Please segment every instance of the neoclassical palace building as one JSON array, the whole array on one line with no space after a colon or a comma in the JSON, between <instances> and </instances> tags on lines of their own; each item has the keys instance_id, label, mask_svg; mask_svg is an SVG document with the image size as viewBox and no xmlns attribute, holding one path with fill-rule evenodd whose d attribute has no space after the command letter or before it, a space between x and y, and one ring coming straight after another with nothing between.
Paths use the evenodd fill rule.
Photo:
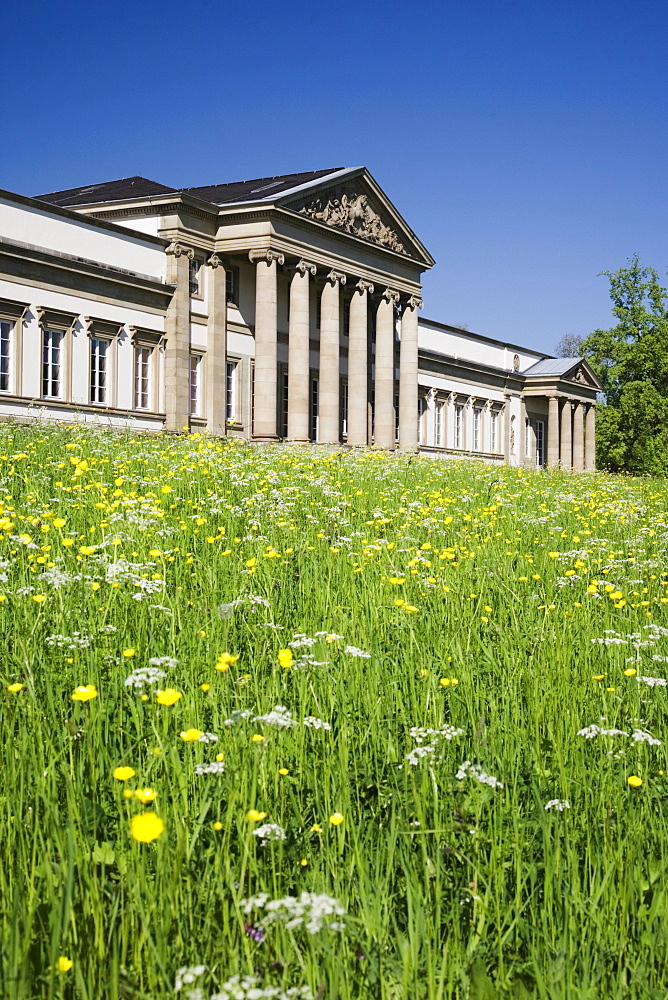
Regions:
<instances>
[{"instance_id":1,"label":"neoclassical palace building","mask_svg":"<svg viewBox=\"0 0 668 1000\"><path fill-rule=\"evenodd\" d=\"M422 317L421 276L435 261L365 167L315 171L183 190L135 177L31 197L0 191L0 418L98 421L107 425L178 432L193 429L265 442L280 440L419 451L445 457L465 455L503 464L595 468L595 399L601 385L584 359L559 359Z\"/></svg>"}]
</instances>

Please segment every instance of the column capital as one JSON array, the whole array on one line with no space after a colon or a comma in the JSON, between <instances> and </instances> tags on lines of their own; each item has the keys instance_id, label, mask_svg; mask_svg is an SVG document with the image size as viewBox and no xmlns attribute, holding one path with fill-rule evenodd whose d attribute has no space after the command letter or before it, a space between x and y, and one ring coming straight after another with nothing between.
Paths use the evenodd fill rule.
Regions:
<instances>
[{"instance_id":1,"label":"column capital","mask_svg":"<svg viewBox=\"0 0 668 1000\"><path fill-rule=\"evenodd\" d=\"M395 306L399 303L400 297L399 291L394 290L388 287L381 293L381 297L386 299L388 302L392 302Z\"/></svg>"},{"instance_id":2,"label":"column capital","mask_svg":"<svg viewBox=\"0 0 668 1000\"><path fill-rule=\"evenodd\" d=\"M317 267L315 263L309 262L301 258L298 262L286 266L286 270L299 272L303 277L308 272L311 276L315 276L317 271Z\"/></svg>"},{"instance_id":3,"label":"column capital","mask_svg":"<svg viewBox=\"0 0 668 1000\"><path fill-rule=\"evenodd\" d=\"M177 241L174 241L169 244L165 250L165 253L178 258L184 255L190 260L194 260L194 250L190 247L185 246Z\"/></svg>"},{"instance_id":4,"label":"column capital","mask_svg":"<svg viewBox=\"0 0 668 1000\"><path fill-rule=\"evenodd\" d=\"M362 293L367 292L372 295L374 291L374 284L366 279L359 279L355 284L354 288Z\"/></svg>"},{"instance_id":5,"label":"column capital","mask_svg":"<svg viewBox=\"0 0 668 1000\"><path fill-rule=\"evenodd\" d=\"M347 277L344 273L334 270L330 270L327 274L324 281L334 284L338 282L342 285L346 285Z\"/></svg>"},{"instance_id":6,"label":"column capital","mask_svg":"<svg viewBox=\"0 0 668 1000\"><path fill-rule=\"evenodd\" d=\"M423 309L423 301L421 297L416 295L410 296L405 304L404 308L417 309Z\"/></svg>"},{"instance_id":7,"label":"column capital","mask_svg":"<svg viewBox=\"0 0 668 1000\"><path fill-rule=\"evenodd\" d=\"M224 262L222 258L215 253L213 253L207 258L206 262L207 266L209 266L214 269L220 266L224 266Z\"/></svg>"},{"instance_id":8,"label":"column capital","mask_svg":"<svg viewBox=\"0 0 668 1000\"><path fill-rule=\"evenodd\" d=\"M265 262L269 265L275 262L279 265L283 265L285 261L284 255L282 253L268 249L261 249L251 250L249 253L249 259L251 263Z\"/></svg>"}]
</instances>

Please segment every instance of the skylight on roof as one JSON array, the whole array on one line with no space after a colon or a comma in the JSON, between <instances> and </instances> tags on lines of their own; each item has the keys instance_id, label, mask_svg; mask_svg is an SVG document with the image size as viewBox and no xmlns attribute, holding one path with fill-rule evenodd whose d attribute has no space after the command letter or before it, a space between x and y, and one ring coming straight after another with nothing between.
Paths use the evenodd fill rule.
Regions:
<instances>
[{"instance_id":1,"label":"skylight on roof","mask_svg":"<svg viewBox=\"0 0 668 1000\"><path fill-rule=\"evenodd\" d=\"M259 193L263 191L271 189L282 185L285 182L282 180L278 180L258 188L251 190L251 193Z\"/></svg>"}]
</instances>

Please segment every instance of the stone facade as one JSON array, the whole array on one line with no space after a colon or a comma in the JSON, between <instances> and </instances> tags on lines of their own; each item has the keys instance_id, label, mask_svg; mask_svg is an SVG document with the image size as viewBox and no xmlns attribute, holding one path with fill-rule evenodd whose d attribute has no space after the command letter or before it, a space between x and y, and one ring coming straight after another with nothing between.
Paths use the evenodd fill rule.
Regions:
<instances>
[{"instance_id":1,"label":"stone facade","mask_svg":"<svg viewBox=\"0 0 668 1000\"><path fill-rule=\"evenodd\" d=\"M556 359L419 317L422 273L435 262L364 167L182 190L135 178L31 198L0 192L0 417L65 417L176 432L189 428L269 442L281 439L418 451L444 457L464 455L512 464L594 469L596 379L583 359Z\"/></svg>"}]
</instances>

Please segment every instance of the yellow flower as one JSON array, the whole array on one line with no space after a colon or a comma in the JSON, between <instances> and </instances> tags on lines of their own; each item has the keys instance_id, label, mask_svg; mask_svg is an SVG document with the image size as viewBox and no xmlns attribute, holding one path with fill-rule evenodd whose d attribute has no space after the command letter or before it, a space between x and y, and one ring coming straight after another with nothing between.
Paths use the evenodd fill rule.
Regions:
<instances>
[{"instance_id":1,"label":"yellow flower","mask_svg":"<svg viewBox=\"0 0 668 1000\"><path fill-rule=\"evenodd\" d=\"M211 686L209 683L203 683L200 685L200 689L205 693L209 691Z\"/></svg>"},{"instance_id":2,"label":"yellow flower","mask_svg":"<svg viewBox=\"0 0 668 1000\"><path fill-rule=\"evenodd\" d=\"M399 577L393 576L394 577L390 577L388 582L393 585L401 585L405 582L404 579Z\"/></svg>"},{"instance_id":3,"label":"yellow flower","mask_svg":"<svg viewBox=\"0 0 668 1000\"><path fill-rule=\"evenodd\" d=\"M293 654L292 649L288 648L279 650L278 659L280 666L286 669L291 668L293 664Z\"/></svg>"},{"instance_id":4,"label":"yellow flower","mask_svg":"<svg viewBox=\"0 0 668 1000\"><path fill-rule=\"evenodd\" d=\"M161 835L164 830L164 823L162 819L153 812L146 812L134 816L131 821L130 830L132 837L136 840L145 843L149 843L155 840Z\"/></svg>"},{"instance_id":5,"label":"yellow flower","mask_svg":"<svg viewBox=\"0 0 668 1000\"><path fill-rule=\"evenodd\" d=\"M156 692L156 699L159 704L167 706L172 706L182 697L182 693L174 689L168 688L170 689L160 690Z\"/></svg>"},{"instance_id":6,"label":"yellow flower","mask_svg":"<svg viewBox=\"0 0 668 1000\"><path fill-rule=\"evenodd\" d=\"M36 603L40 604L45 602L46 600L46 596L42 594L35 594L34 596L33 594L33 599Z\"/></svg>"},{"instance_id":7,"label":"yellow flower","mask_svg":"<svg viewBox=\"0 0 668 1000\"><path fill-rule=\"evenodd\" d=\"M65 526L66 522L66 520L62 518L55 518L53 521L53 526L57 528L61 528Z\"/></svg>"},{"instance_id":8,"label":"yellow flower","mask_svg":"<svg viewBox=\"0 0 668 1000\"><path fill-rule=\"evenodd\" d=\"M150 788L145 788L135 790L135 796L142 804L146 805L155 800L157 796L157 792Z\"/></svg>"},{"instance_id":9,"label":"yellow flower","mask_svg":"<svg viewBox=\"0 0 668 1000\"><path fill-rule=\"evenodd\" d=\"M245 563L246 568L247 568L251 569L255 567L257 562L257 558L252 558L248 560Z\"/></svg>"},{"instance_id":10,"label":"yellow flower","mask_svg":"<svg viewBox=\"0 0 668 1000\"><path fill-rule=\"evenodd\" d=\"M634 668L629 668L624 671L624 675L629 677L633 677L637 674L637 670Z\"/></svg>"},{"instance_id":11,"label":"yellow flower","mask_svg":"<svg viewBox=\"0 0 668 1000\"><path fill-rule=\"evenodd\" d=\"M262 812L252 809L247 812L246 816L246 820L250 822L259 822L267 817L267 812Z\"/></svg>"},{"instance_id":12,"label":"yellow flower","mask_svg":"<svg viewBox=\"0 0 668 1000\"><path fill-rule=\"evenodd\" d=\"M322 833L322 827L320 824L316 823L310 827L311 832L318 833Z\"/></svg>"},{"instance_id":13,"label":"yellow flower","mask_svg":"<svg viewBox=\"0 0 668 1000\"><path fill-rule=\"evenodd\" d=\"M640 787L643 783L641 778L635 775L632 775L628 777L627 781L630 786L634 788Z\"/></svg>"},{"instance_id":14,"label":"yellow flower","mask_svg":"<svg viewBox=\"0 0 668 1000\"><path fill-rule=\"evenodd\" d=\"M94 554L96 550L94 546L79 546L79 552L83 555L90 555Z\"/></svg>"},{"instance_id":15,"label":"yellow flower","mask_svg":"<svg viewBox=\"0 0 668 1000\"><path fill-rule=\"evenodd\" d=\"M215 821L212 825L213 825L213 829L216 831L221 831L223 828L223 823L219 821Z\"/></svg>"},{"instance_id":16,"label":"yellow flower","mask_svg":"<svg viewBox=\"0 0 668 1000\"><path fill-rule=\"evenodd\" d=\"M344 816L338 812L333 814L329 818L329 822L333 825L337 826L344 822Z\"/></svg>"},{"instance_id":17,"label":"yellow flower","mask_svg":"<svg viewBox=\"0 0 668 1000\"><path fill-rule=\"evenodd\" d=\"M264 737L263 735L259 734L254 734L252 737L252 742L257 743L263 742L265 738Z\"/></svg>"},{"instance_id":18,"label":"yellow flower","mask_svg":"<svg viewBox=\"0 0 668 1000\"><path fill-rule=\"evenodd\" d=\"M419 610L416 606L413 606L408 604L404 604L403 606L404 610L408 613L415 613Z\"/></svg>"},{"instance_id":19,"label":"yellow flower","mask_svg":"<svg viewBox=\"0 0 668 1000\"><path fill-rule=\"evenodd\" d=\"M70 970L73 966L73 961L69 958L65 956L60 956L55 964L55 969L60 972L66 972Z\"/></svg>"},{"instance_id":20,"label":"yellow flower","mask_svg":"<svg viewBox=\"0 0 668 1000\"><path fill-rule=\"evenodd\" d=\"M123 797L126 799L133 799L134 797L134 792L132 789L128 789L126 788L123 792Z\"/></svg>"},{"instance_id":21,"label":"yellow flower","mask_svg":"<svg viewBox=\"0 0 668 1000\"><path fill-rule=\"evenodd\" d=\"M300 866L304 867L308 865L308 863L307 859L301 859L300 864Z\"/></svg>"},{"instance_id":22,"label":"yellow flower","mask_svg":"<svg viewBox=\"0 0 668 1000\"><path fill-rule=\"evenodd\" d=\"M134 769L128 766L118 766L113 772L113 777L120 781L125 781L130 779L136 775Z\"/></svg>"},{"instance_id":23,"label":"yellow flower","mask_svg":"<svg viewBox=\"0 0 668 1000\"><path fill-rule=\"evenodd\" d=\"M283 768L279 768L278 773L283 776L285 776L289 774L289 770L287 768L281 767Z\"/></svg>"},{"instance_id":24,"label":"yellow flower","mask_svg":"<svg viewBox=\"0 0 668 1000\"><path fill-rule=\"evenodd\" d=\"M181 739L187 742L192 742L199 741L203 735L203 731L195 728L191 728L181 732L180 735Z\"/></svg>"},{"instance_id":25,"label":"yellow flower","mask_svg":"<svg viewBox=\"0 0 668 1000\"><path fill-rule=\"evenodd\" d=\"M75 700L84 702L96 698L98 694L96 687L91 684L83 686L79 686L72 692L72 699Z\"/></svg>"},{"instance_id":26,"label":"yellow flower","mask_svg":"<svg viewBox=\"0 0 668 1000\"><path fill-rule=\"evenodd\" d=\"M421 668L423 669L420 669L419 674L421 677L425 677L429 675L429 670L425 668Z\"/></svg>"},{"instance_id":27,"label":"yellow flower","mask_svg":"<svg viewBox=\"0 0 668 1000\"><path fill-rule=\"evenodd\" d=\"M604 679L606 675L604 674L600 674L598 675L594 675L592 679L596 681L600 681Z\"/></svg>"},{"instance_id":28,"label":"yellow flower","mask_svg":"<svg viewBox=\"0 0 668 1000\"><path fill-rule=\"evenodd\" d=\"M122 652L123 657L127 658L131 658L135 656L135 649L133 648L130 648L123 650L123 654Z\"/></svg>"},{"instance_id":29,"label":"yellow flower","mask_svg":"<svg viewBox=\"0 0 668 1000\"><path fill-rule=\"evenodd\" d=\"M448 678L441 678L439 683L442 687L446 687L450 685L450 679Z\"/></svg>"},{"instance_id":30,"label":"yellow flower","mask_svg":"<svg viewBox=\"0 0 668 1000\"><path fill-rule=\"evenodd\" d=\"M17 693L22 690L24 686L22 683L17 682L7 686L7 690L12 693Z\"/></svg>"},{"instance_id":31,"label":"yellow flower","mask_svg":"<svg viewBox=\"0 0 668 1000\"><path fill-rule=\"evenodd\" d=\"M229 667L238 661L240 655L233 655L228 652L219 654L215 666L216 670L223 672L229 669Z\"/></svg>"}]
</instances>

